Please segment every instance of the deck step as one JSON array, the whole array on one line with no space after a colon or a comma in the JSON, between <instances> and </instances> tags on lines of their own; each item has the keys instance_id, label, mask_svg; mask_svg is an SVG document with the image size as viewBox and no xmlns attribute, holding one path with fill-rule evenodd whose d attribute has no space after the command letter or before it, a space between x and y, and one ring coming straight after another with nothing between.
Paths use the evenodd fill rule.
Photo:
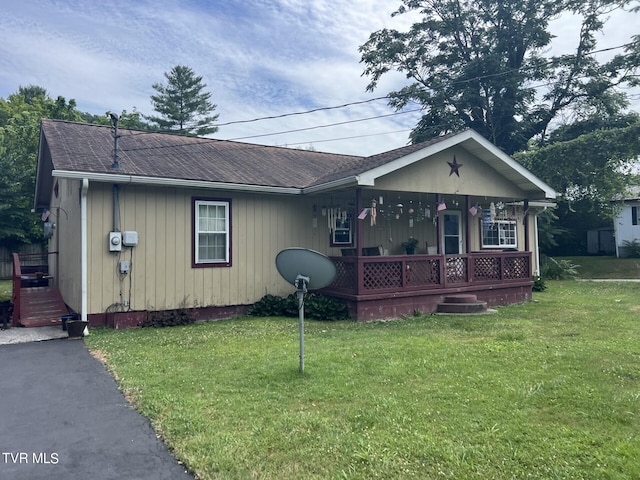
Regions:
<instances>
[{"instance_id":1,"label":"deck step","mask_svg":"<svg viewBox=\"0 0 640 480\"><path fill-rule=\"evenodd\" d=\"M69 313L60 292L56 287L38 287L22 288L20 294L20 313L19 324L25 327L33 327L61 325L61 317Z\"/></svg>"},{"instance_id":2,"label":"deck step","mask_svg":"<svg viewBox=\"0 0 640 480\"><path fill-rule=\"evenodd\" d=\"M477 300L477 296L472 294L459 294L457 295L449 295L445 296L443 301L437 305L436 313L459 314L472 314L483 313L487 311L487 302L482 302Z\"/></svg>"}]
</instances>

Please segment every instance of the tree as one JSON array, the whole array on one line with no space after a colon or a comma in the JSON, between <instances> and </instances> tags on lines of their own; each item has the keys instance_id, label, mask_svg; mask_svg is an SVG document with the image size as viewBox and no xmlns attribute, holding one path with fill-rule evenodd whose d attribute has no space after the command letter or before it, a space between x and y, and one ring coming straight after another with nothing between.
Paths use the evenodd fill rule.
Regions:
<instances>
[{"instance_id":1,"label":"tree","mask_svg":"<svg viewBox=\"0 0 640 480\"><path fill-rule=\"evenodd\" d=\"M46 89L30 86L26 88L20 87L19 92L9 96L7 100L0 99L0 178L0 242L6 245L35 242L42 239L42 225L37 216L31 213L35 183L35 175L41 118L53 118L76 121L82 121L73 98L67 102L62 96L53 101L46 93Z\"/></svg>"},{"instance_id":2,"label":"tree","mask_svg":"<svg viewBox=\"0 0 640 480\"><path fill-rule=\"evenodd\" d=\"M170 72L164 74L167 80L167 85L156 83L151 86L158 92L150 97L154 109L161 116L146 116L148 120L157 124L163 130L175 133L200 136L216 132L219 129L211 124L217 120L218 115L211 115L217 106L209 101L211 96L211 92L202 92L207 85L202 83L202 76L196 76L191 68L184 66L174 66Z\"/></svg>"},{"instance_id":3,"label":"tree","mask_svg":"<svg viewBox=\"0 0 640 480\"><path fill-rule=\"evenodd\" d=\"M154 130L154 126L144 120L144 116L133 106L133 111L129 112L124 108L119 115L119 127L122 128L147 131ZM95 115L87 113L82 113L83 120L88 123L103 125L112 125L112 122L110 118L110 112L107 112L102 115Z\"/></svg>"},{"instance_id":4,"label":"tree","mask_svg":"<svg viewBox=\"0 0 640 480\"><path fill-rule=\"evenodd\" d=\"M426 112L409 137L413 143L449 132L472 128L510 154L525 148L529 140L535 137L544 142L551 121L573 108L589 111L596 110L608 94L607 102L624 102L623 96L610 94L620 85L640 85L637 74L640 63L640 37L626 45L623 52L602 64L592 55L597 46L595 34L602 28L609 13L633 4L634 0L607 1L603 0L402 0L402 4L393 16L418 11L423 18L405 32L387 29L374 32L360 49L364 72L371 80L367 89L373 91L383 75L392 70L404 73L414 83L389 94L391 105L399 109L411 102L418 102ZM549 22L563 14L572 14L572 18L581 21L579 38L572 54L544 57L554 36L549 31Z\"/></svg>"},{"instance_id":5,"label":"tree","mask_svg":"<svg viewBox=\"0 0 640 480\"><path fill-rule=\"evenodd\" d=\"M568 231L556 237L555 254L567 254L586 253L586 232L591 229L610 226L613 214L611 200L625 191L628 186L637 182L637 177L632 174L637 168L640 155L640 115L636 113L592 117L559 127L550 134L548 143L543 146L533 147L524 152L518 153L513 157L552 186L559 194L555 211L557 218L556 224ZM549 228L557 228L550 224Z\"/></svg>"}]
</instances>

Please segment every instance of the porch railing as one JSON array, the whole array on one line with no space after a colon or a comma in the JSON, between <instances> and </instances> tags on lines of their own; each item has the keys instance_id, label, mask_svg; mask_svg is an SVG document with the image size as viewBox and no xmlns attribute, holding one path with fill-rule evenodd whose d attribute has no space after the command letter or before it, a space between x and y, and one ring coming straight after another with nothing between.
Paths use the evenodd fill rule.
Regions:
<instances>
[{"instance_id":1,"label":"porch railing","mask_svg":"<svg viewBox=\"0 0 640 480\"><path fill-rule=\"evenodd\" d=\"M493 284L503 284L527 280L531 280L531 252L483 252L458 255L420 255L353 257L331 257L337 269L336 278L330 286L324 289L325 292L360 295L375 293L389 293L401 291L440 289L465 286Z\"/></svg>"}]
</instances>

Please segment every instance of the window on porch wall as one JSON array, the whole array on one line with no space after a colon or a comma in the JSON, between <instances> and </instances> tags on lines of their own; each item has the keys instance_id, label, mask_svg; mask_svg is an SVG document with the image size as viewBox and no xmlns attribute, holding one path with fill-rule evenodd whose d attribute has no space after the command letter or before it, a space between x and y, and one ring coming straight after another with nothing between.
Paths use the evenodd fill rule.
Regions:
<instances>
[{"instance_id":1,"label":"window on porch wall","mask_svg":"<svg viewBox=\"0 0 640 480\"><path fill-rule=\"evenodd\" d=\"M517 222L510 220L497 220L493 222L482 222L482 248L517 248Z\"/></svg>"}]
</instances>

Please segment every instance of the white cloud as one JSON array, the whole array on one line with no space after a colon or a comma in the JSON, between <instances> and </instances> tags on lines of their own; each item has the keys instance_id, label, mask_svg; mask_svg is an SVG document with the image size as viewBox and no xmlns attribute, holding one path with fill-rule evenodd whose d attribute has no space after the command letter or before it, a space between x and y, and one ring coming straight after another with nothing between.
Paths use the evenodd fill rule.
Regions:
<instances>
[{"instance_id":1,"label":"white cloud","mask_svg":"<svg viewBox=\"0 0 640 480\"><path fill-rule=\"evenodd\" d=\"M191 66L203 78L217 103L220 123L249 119L342 104L381 96L408 83L402 74L392 73L384 76L375 92L368 93L358 50L373 31L386 27L405 29L418 17L414 15L389 16L400 4L399 0L228 0L223 2L152 0L101 2L31 0L27 2L3 2L0 6L0 97L5 97L23 85L35 84L44 87L53 96L75 98L80 109L98 114L108 111L137 108L144 113L151 114L150 96L153 82L164 82L163 74L178 64ZM259 143L283 145L309 141L319 150L368 155L407 144L408 130L417 122L418 114L413 113L369 121L250 140ZM219 138L234 138L342 122L393 113L383 100L355 106L274 120L225 126L220 129ZM605 31L606 42L626 42L636 29L616 16L614 28ZM570 21L558 22L556 27L566 41L570 34L562 30ZM343 141L323 142L329 138L361 137ZM391 135L382 132L404 130Z\"/></svg>"}]
</instances>

